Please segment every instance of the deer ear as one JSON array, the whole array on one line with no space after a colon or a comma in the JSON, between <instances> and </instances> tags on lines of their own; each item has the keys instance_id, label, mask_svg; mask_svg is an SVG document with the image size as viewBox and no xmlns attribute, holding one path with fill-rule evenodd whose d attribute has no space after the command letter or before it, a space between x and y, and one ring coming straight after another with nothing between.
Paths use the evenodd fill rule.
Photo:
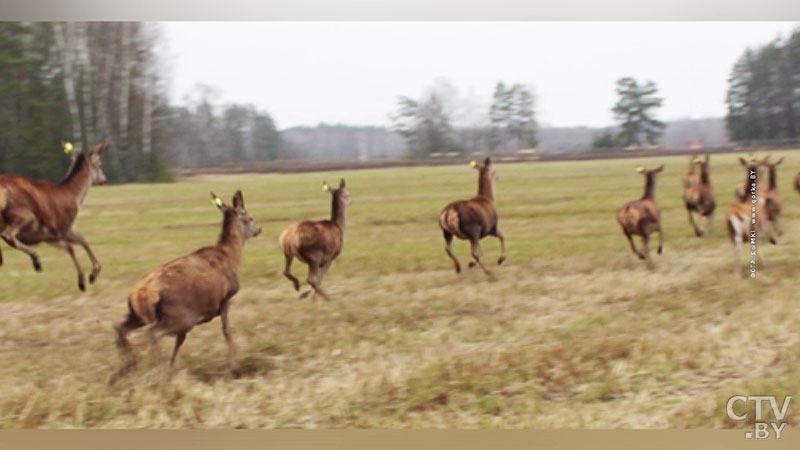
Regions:
<instances>
[{"instance_id":1,"label":"deer ear","mask_svg":"<svg viewBox=\"0 0 800 450\"><path fill-rule=\"evenodd\" d=\"M346 184L344 179L342 178L340 181L339 189L344 189Z\"/></svg>"},{"instance_id":2,"label":"deer ear","mask_svg":"<svg viewBox=\"0 0 800 450\"><path fill-rule=\"evenodd\" d=\"M772 165L776 166L782 163L784 159L784 157L781 157L777 162Z\"/></svg>"},{"instance_id":3,"label":"deer ear","mask_svg":"<svg viewBox=\"0 0 800 450\"><path fill-rule=\"evenodd\" d=\"M709 162L710 160L710 154L706 154L705 157L705 162Z\"/></svg>"},{"instance_id":4,"label":"deer ear","mask_svg":"<svg viewBox=\"0 0 800 450\"><path fill-rule=\"evenodd\" d=\"M237 190L233 197L233 204L234 208L240 209L244 209L244 203L243 196L241 190Z\"/></svg>"},{"instance_id":5,"label":"deer ear","mask_svg":"<svg viewBox=\"0 0 800 450\"><path fill-rule=\"evenodd\" d=\"M491 159L490 157L486 157L484 161L484 165L487 166L491 165Z\"/></svg>"},{"instance_id":6,"label":"deer ear","mask_svg":"<svg viewBox=\"0 0 800 450\"><path fill-rule=\"evenodd\" d=\"M747 163L745 159L741 157L737 158L739 159L741 165L743 166L747 166Z\"/></svg>"},{"instance_id":7,"label":"deer ear","mask_svg":"<svg viewBox=\"0 0 800 450\"><path fill-rule=\"evenodd\" d=\"M664 168L664 163L657 168L658 169L653 170L654 173L660 173Z\"/></svg>"},{"instance_id":8,"label":"deer ear","mask_svg":"<svg viewBox=\"0 0 800 450\"><path fill-rule=\"evenodd\" d=\"M213 192L210 192L212 199L212 203L220 209L222 209L225 205L222 199Z\"/></svg>"}]
</instances>

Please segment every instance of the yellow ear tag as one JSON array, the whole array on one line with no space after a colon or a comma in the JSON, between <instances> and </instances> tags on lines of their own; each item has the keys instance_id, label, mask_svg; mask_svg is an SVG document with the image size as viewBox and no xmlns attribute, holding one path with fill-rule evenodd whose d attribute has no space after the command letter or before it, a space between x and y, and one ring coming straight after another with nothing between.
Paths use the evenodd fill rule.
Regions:
<instances>
[{"instance_id":1,"label":"yellow ear tag","mask_svg":"<svg viewBox=\"0 0 800 450\"><path fill-rule=\"evenodd\" d=\"M692 161L695 163L700 162L700 159L698 158L694 158Z\"/></svg>"},{"instance_id":2,"label":"yellow ear tag","mask_svg":"<svg viewBox=\"0 0 800 450\"><path fill-rule=\"evenodd\" d=\"M218 197L212 200L212 203L218 207L222 207L223 203L222 199Z\"/></svg>"},{"instance_id":3,"label":"yellow ear tag","mask_svg":"<svg viewBox=\"0 0 800 450\"><path fill-rule=\"evenodd\" d=\"M67 142L62 146L64 146L64 150L66 154L69 154L73 149L73 144L69 142Z\"/></svg>"},{"instance_id":4,"label":"yellow ear tag","mask_svg":"<svg viewBox=\"0 0 800 450\"><path fill-rule=\"evenodd\" d=\"M329 185L323 185L323 191L324 191L328 192L330 189Z\"/></svg>"},{"instance_id":5,"label":"yellow ear tag","mask_svg":"<svg viewBox=\"0 0 800 450\"><path fill-rule=\"evenodd\" d=\"M642 173L646 170L642 167L640 166L636 168L637 172Z\"/></svg>"},{"instance_id":6,"label":"yellow ear tag","mask_svg":"<svg viewBox=\"0 0 800 450\"><path fill-rule=\"evenodd\" d=\"M477 162L473 160L471 161L470 162L470 166L474 168L477 167Z\"/></svg>"}]
</instances>

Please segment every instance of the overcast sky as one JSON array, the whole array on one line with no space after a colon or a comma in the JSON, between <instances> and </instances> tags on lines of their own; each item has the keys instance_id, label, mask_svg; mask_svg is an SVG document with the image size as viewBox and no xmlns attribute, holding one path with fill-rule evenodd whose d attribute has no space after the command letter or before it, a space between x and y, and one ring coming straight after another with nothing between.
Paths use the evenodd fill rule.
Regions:
<instances>
[{"instance_id":1,"label":"overcast sky","mask_svg":"<svg viewBox=\"0 0 800 450\"><path fill-rule=\"evenodd\" d=\"M323 122L357 125L387 125L399 94L420 98L433 83L452 85L461 103L474 115L488 107L496 81L531 85L537 98L536 111L540 124L555 126L605 126L614 123L609 109L616 100L615 81L625 75L656 82L665 100L658 117L665 120L724 116L727 81L732 65L748 46L759 46L781 36L786 37L800 23L782 22L167 22L162 24L172 103L184 104L199 82L216 88L219 103L249 103L272 114L280 129Z\"/></svg>"}]
</instances>

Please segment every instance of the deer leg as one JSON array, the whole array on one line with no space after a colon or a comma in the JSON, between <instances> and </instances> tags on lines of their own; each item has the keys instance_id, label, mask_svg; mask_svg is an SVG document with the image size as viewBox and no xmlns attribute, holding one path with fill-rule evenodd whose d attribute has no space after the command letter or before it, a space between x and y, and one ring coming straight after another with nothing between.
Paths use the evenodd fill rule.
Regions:
<instances>
[{"instance_id":1,"label":"deer leg","mask_svg":"<svg viewBox=\"0 0 800 450\"><path fill-rule=\"evenodd\" d=\"M230 303L227 299L221 307L220 314L222 325L222 332L226 340L228 351L228 363L230 371L233 376L238 377L239 373L235 357L235 348L232 339L228 317L228 312Z\"/></svg>"},{"instance_id":2,"label":"deer leg","mask_svg":"<svg viewBox=\"0 0 800 450\"><path fill-rule=\"evenodd\" d=\"M90 274L89 278L89 282L93 284L99 275L101 270L101 266L98 260L91 249L88 243L82 235L73 230L71 230L68 235L70 242L76 243L82 247L90 258L93 268Z\"/></svg>"},{"instance_id":3,"label":"deer leg","mask_svg":"<svg viewBox=\"0 0 800 450\"><path fill-rule=\"evenodd\" d=\"M127 334L131 331L146 325L132 312L130 312L126 320L114 326L114 328L117 334L116 345L119 349L124 362L122 366L117 373L112 376L111 381L112 383L119 377L127 373L136 367L136 359L131 346L127 338Z\"/></svg>"},{"instance_id":4,"label":"deer leg","mask_svg":"<svg viewBox=\"0 0 800 450\"><path fill-rule=\"evenodd\" d=\"M779 218L780 217L775 217L773 221L772 222L772 226L777 236L782 236L784 232L780 229Z\"/></svg>"},{"instance_id":5,"label":"deer leg","mask_svg":"<svg viewBox=\"0 0 800 450\"><path fill-rule=\"evenodd\" d=\"M291 274L291 265L293 260L293 256L289 254L285 254L285 267L283 273L284 276L290 280L293 284L296 291L300 291L300 285L299 281L295 276Z\"/></svg>"},{"instance_id":6,"label":"deer leg","mask_svg":"<svg viewBox=\"0 0 800 450\"><path fill-rule=\"evenodd\" d=\"M443 230L443 233L446 244L446 252L451 259L454 263L456 272L459 273L461 272L461 268L460 264L458 260L453 253L451 248L453 239L453 233L448 232L450 231Z\"/></svg>"},{"instance_id":7,"label":"deer leg","mask_svg":"<svg viewBox=\"0 0 800 450\"><path fill-rule=\"evenodd\" d=\"M658 230L659 236L659 245L657 251L658 255L662 254L663 250L663 232L659 222L657 232Z\"/></svg>"},{"instance_id":8,"label":"deer leg","mask_svg":"<svg viewBox=\"0 0 800 450\"><path fill-rule=\"evenodd\" d=\"M85 276L81 266L75 254L73 246L68 242L63 242L63 241L59 243L59 246L66 250L70 256L76 268L78 275L78 286L81 291L85 291Z\"/></svg>"},{"instance_id":9,"label":"deer leg","mask_svg":"<svg viewBox=\"0 0 800 450\"><path fill-rule=\"evenodd\" d=\"M492 274L488 270L483 264L480 258L481 258L482 254L482 250L479 243L479 238L475 237L470 238L471 246L471 252L472 256L477 264L482 268L487 275Z\"/></svg>"},{"instance_id":10,"label":"deer leg","mask_svg":"<svg viewBox=\"0 0 800 450\"><path fill-rule=\"evenodd\" d=\"M640 259L645 259L645 256L637 249L631 233L625 232L625 235L629 242L632 250Z\"/></svg>"},{"instance_id":11,"label":"deer leg","mask_svg":"<svg viewBox=\"0 0 800 450\"><path fill-rule=\"evenodd\" d=\"M495 228L493 235L497 237L499 239L501 247L501 256L498 260L498 265L501 265L506 259L506 251L504 241L504 237L500 230L497 228Z\"/></svg>"},{"instance_id":12,"label":"deer leg","mask_svg":"<svg viewBox=\"0 0 800 450\"><path fill-rule=\"evenodd\" d=\"M647 260L649 257L649 236L647 233L643 233L642 237L643 245L643 253L644 257L641 259Z\"/></svg>"},{"instance_id":13,"label":"deer leg","mask_svg":"<svg viewBox=\"0 0 800 450\"><path fill-rule=\"evenodd\" d=\"M314 291L314 294L319 294L327 301L331 300L321 288L321 274L320 267L318 263L312 263L309 267L308 283L311 285Z\"/></svg>"},{"instance_id":14,"label":"deer leg","mask_svg":"<svg viewBox=\"0 0 800 450\"><path fill-rule=\"evenodd\" d=\"M713 232L713 219L714 215L715 214L711 213L706 216L707 221L706 225L706 229L707 231L710 236Z\"/></svg>"},{"instance_id":15,"label":"deer leg","mask_svg":"<svg viewBox=\"0 0 800 450\"><path fill-rule=\"evenodd\" d=\"M693 228L695 233L698 237L703 235L703 231L699 229L695 221L694 215L694 211L690 210L686 210L688 211L689 220Z\"/></svg>"},{"instance_id":16,"label":"deer leg","mask_svg":"<svg viewBox=\"0 0 800 450\"><path fill-rule=\"evenodd\" d=\"M185 339L187 332L177 332L175 339L174 347L169 363L169 367L173 367L177 355L179 350Z\"/></svg>"},{"instance_id":17,"label":"deer leg","mask_svg":"<svg viewBox=\"0 0 800 450\"><path fill-rule=\"evenodd\" d=\"M21 229L31 221L19 222L16 224L10 224L0 234L3 240L11 246L28 254L32 261L34 269L38 272L42 272L41 260L37 253L30 247L19 241L16 236Z\"/></svg>"}]
</instances>

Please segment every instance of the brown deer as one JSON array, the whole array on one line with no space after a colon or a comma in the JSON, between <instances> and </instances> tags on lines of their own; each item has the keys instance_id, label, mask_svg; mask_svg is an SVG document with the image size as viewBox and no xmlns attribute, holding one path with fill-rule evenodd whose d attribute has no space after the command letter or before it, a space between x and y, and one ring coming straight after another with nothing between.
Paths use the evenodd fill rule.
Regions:
<instances>
[{"instance_id":1,"label":"brown deer","mask_svg":"<svg viewBox=\"0 0 800 450\"><path fill-rule=\"evenodd\" d=\"M688 214L690 222L695 232L696 236L703 236L705 231L711 232L713 224L713 216L715 209L715 200L713 190L710 183L709 168L710 156L707 154L704 161L698 158L696 164L699 168L699 177L696 184L686 187L683 198ZM700 229L695 222L695 212L706 219L706 225L705 229Z\"/></svg>"},{"instance_id":2,"label":"brown deer","mask_svg":"<svg viewBox=\"0 0 800 450\"><path fill-rule=\"evenodd\" d=\"M44 242L60 247L68 252L78 272L78 286L81 291L85 291L85 277L72 245L79 245L84 248L92 263L93 268L88 281L93 284L102 269L86 240L75 229L75 222L79 209L91 186L105 184L107 180L102 170L101 154L108 145L105 141L86 153L71 149L71 145L65 145L65 149L73 159L70 168L64 179L59 183L43 180L30 180L16 175L0 175L0 236L7 244L24 252L29 255L36 271L42 270L40 257L31 246ZM2 265L2 253L0 253L0 265Z\"/></svg>"},{"instance_id":3,"label":"brown deer","mask_svg":"<svg viewBox=\"0 0 800 450\"><path fill-rule=\"evenodd\" d=\"M799 193L800 191L800 172L795 176L794 181L794 187Z\"/></svg>"},{"instance_id":4,"label":"brown deer","mask_svg":"<svg viewBox=\"0 0 800 450\"><path fill-rule=\"evenodd\" d=\"M758 246L758 242L761 238L767 216L763 194L763 184L758 170L762 163L752 158L749 162L742 158L738 158L745 171L745 189L737 189L738 201L729 210L727 217L729 236L734 246L735 272L738 276L742 276L738 263L741 253L742 243L750 243L751 246L745 246L746 253L750 254L753 245L756 249L755 258L757 262L762 263L761 250ZM768 237L771 243L776 243L773 235L769 233Z\"/></svg>"},{"instance_id":5,"label":"brown deer","mask_svg":"<svg viewBox=\"0 0 800 450\"><path fill-rule=\"evenodd\" d=\"M701 160L697 155L693 155L689 160L689 170L687 174L683 179L684 188L688 188L695 185L699 183L700 177L696 170L696 166Z\"/></svg>"},{"instance_id":6,"label":"brown deer","mask_svg":"<svg viewBox=\"0 0 800 450\"><path fill-rule=\"evenodd\" d=\"M656 177L664 168L663 164L657 168L650 171L640 167L636 170L645 176L645 187L643 196L639 199L623 204L617 211L617 220L630 244L632 251L643 260L647 260L649 256L649 240L651 233L659 232L659 245L657 251L660 255L663 250L663 232L661 227L660 210L655 200ZM633 239L633 235L642 236L644 251L638 250Z\"/></svg>"},{"instance_id":7,"label":"brown deer","mask_svg":"<svg viewBox=\"0 0 800 450\"><path fill-rule=\"evenodd\" d=\"M479 172L478 181L478 192L476 196L468 200L460 200L449 203L441 212L439 218L439 225L443 232L447 253L454 263L456 272L460 273L462 267L452 251L452 245L453 235L463 240L469 240L471 245L471 254L474 260L469 263L469 267L480 266L488 276L490 273L481 260L482 252L479 241L486 236L494 236L499 239L501 246L501 256L498 260L498 266L506 260L506 252L503 235L498 227L498 216L495 204L495 184L497 177L490 158L486 157L482 165L473 160L469 164Z\"/></svg>"},{"instance_id":8,"label":"brown deer","mask_svg":"<svg viewBox=\"0 0 800 450\"><path fill-rule=\"evenodd\" d=\"M228 345L228 364L232 373L236 374L237 368L228 317L231 298L236 294L240 286L237 275L246 239L259 235L262 229L253 221L253 215L246 210L241 191L237 191L233 197L233 206L229 206L212 192L213 201L223 214L222 230L216 245L202 248L190 254L159 265L150 271L135 285L128 298L128 315L126 320L116 325L117 345L127 362L122 371L126 371L136 364L131 346L126 337L130 331L152 323L149 329L151 345L156 350L159 339L166 335L175 335L175 344L168 366L173 367L178 352L188 332L195 326L209 321L217 316L221 318L223 334Z\"/></svg>"},{"instance_id":9,"label":"brown deer","mask_svg":"<svg viewBox=\"0 0 800 450\"><path fill-rule=\"evenodd\" d=\"M346 223L346 210L352 201L349 193L346 189L345 179L341 179L338 190L331 188L327 183L323 181L323 189L331 194L332 199L331 214L331 220L312 221L306 220L296 222L287 227L279 236L279 244L285 256L285 268L282 274L293 283L295 290L300 291L300 282L290 271L292 262L295 257L309 266L307 281L312 289L302 294L299 298L304 298L313 292L312 301L318 293L327 301L329 297L321 287L322 279L334 261L340 255L343 245L344 234Z\"/></svg>"},{"instance_id":10,"label":"brown deer","mask_svg":"<svg viewBox=\"0 0 800 450\"><path fill-rule=\"evenodd\" d=\"M763 193L767 218L771 228L771 232L775 233L777 236L781 236L783 233L780 227L779 221L781 213L782 205L780 193L777 186L777 166L783 162L784 158L780 158L777 162L773 163L769 162L769 156L767 156L760 162L767 170L768 179Z\"/></svg>"}]
</instances>

